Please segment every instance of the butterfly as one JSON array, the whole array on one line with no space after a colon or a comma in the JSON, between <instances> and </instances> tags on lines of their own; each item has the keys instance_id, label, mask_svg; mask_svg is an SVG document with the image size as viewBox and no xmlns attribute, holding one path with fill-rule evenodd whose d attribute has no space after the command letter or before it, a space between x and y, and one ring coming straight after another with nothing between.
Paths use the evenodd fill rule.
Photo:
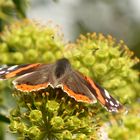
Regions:
<instances>
[{"instance_id":1,"label":"butterfly","mask_svg":"<svg viewBox=\"0 0 140 140\"><path fill-rule=\"evenodd\" d=\"M98 99L100 104L106 108L109 112L118 112L118 110L122 108L122 105L110 95L109 95L108 91L103 88L89 77L88 77L73 69L68 59L64 58L62 58L51 64L43 64L39 63L31 64L16 65L7 67L0 68L0 80L8 79L10 78L17 77L13 82L14 87L18 90L22 92L36 92L45 89L49 86L53 88L60 88L69 96L73 98L78 102L92 103L96 103Z\"/></svg>"}]
</instances>

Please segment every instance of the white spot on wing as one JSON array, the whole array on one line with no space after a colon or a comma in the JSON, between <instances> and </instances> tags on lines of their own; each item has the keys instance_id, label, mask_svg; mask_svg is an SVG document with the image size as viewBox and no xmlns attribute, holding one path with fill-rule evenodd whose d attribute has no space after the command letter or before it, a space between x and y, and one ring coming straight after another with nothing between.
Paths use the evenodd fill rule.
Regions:
<instances>
[{"instance_id":1,"label":"white spot on wing","mask_svg":"<svg viewBox=\"0 0 140 140\"><path fill-rule=\"evenodd\" d=\"M120 101L116 100L117 104L119 104L119 102Z\"/></svg>"},{"instance_id":2,"label":"white spot on wing","mask_svg":"<svg viewBox=\"0 0 140 140\"><path fill-rule=\"evenodd\" d=\"M6 72L4 71L0 71L0 74L4 74Z\"/></svg>"},{"instance_id":3,"label":"white spot on wing","mask_svg":"<svg viewBox=\"0 0 140 140\"><path fill-rule=\"evenodd\" d=\"M111 100L110 103L113 107L114 105L114 104Z\"/></svg>"},{"instance_id":4,"label":"white spot on wing","mask_svg":"<svg viewBox=\"0 0 140 140\"><path fill-rule=\"evenodd\" d=\"M108 102L108 99L105 99L106 102Z\"/></svg>"},{"instance_id":5,"label":"white spot on wing","mask_svg":"<svg viewBox=\"0 0 140 140\"><path fill-rule=\"evenodd\" d=\"M106 97L109 99L111 98L107 90L104 89Z\"/></svg>"},{"instance_id":6,"label":"white spot on wing","mask_svg":"<svg viewBox=\"0 0 140 140\"><path fill-rule=\"evenodd\" d=\"M19 65L14 65L16 66L13 66L7 69L9 71L13 70Z\"/></svg>"}]
</instances>

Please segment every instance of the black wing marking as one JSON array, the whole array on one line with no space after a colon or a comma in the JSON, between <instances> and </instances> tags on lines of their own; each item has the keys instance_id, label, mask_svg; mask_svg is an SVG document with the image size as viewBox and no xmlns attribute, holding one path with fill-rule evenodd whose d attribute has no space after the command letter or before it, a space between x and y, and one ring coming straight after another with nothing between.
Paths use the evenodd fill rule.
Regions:
<instances>
[{"instance_id":1,"label":"black wing marking","mask_svg":"<svg viewBox=\"0 0 140 140\"><path fill-rule=\"evenodd\" d=\"M123 106L119 103L119 101L115 99L110 95L106 89L104 89L96 83L94 84L99 88L100 92L101 93L103 98L104 98L105 102L105 103L104 107L110 112L118 112L118 110L122 109Z\"/></svg>"}]
</instances>

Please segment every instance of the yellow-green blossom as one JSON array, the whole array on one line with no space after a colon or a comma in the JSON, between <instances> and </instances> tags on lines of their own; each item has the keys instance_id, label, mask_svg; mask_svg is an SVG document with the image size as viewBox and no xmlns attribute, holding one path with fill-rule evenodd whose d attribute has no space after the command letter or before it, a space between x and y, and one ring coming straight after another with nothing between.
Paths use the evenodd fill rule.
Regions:
<instances>
[{"instance_id":1,"label":"yellow-green blossom","mask_svg":"<svg viewBox=\"0 0 140 140\"><path fill-rule=\"evenodd\" d=\"M118 44L110 35L106 37L101 34L97 35L94 33L88 33L86 36L82 35L77 39L76 43L70 44L65 44L61 35L56 27L48 25L42 26L35 21L23 20L22 22L18 22L5 28L5 29L1 35L0 50L0 64L7 64L12 65L16 64L44 62L45 63L51 63L60 58L65 57L69 59L74 69L75 69L92 78L104 88L108 90L112 96L116 96L123 104L134 110L130 113L134 112L136 116L129 114L123 117L122 125L120 130L117 125L110 127L109 137L113 139L127 139L126 133L136 138L140 135L136 135L139 129L137 122L139 122L138 113L138 106L133 107L132 102L138 102L140 87L138 73L138 71L133 69L133 68L139 61L121 40ZM10 118L11 122L9 126L11 132L18 134L18 139L28 139L41 140L46 139L53 140L83 140L98 139L97 133L98 133L97 129L103 124L107 122L112 121L114 117L116 121L120 121L122 118L116 115L113 116L106 112L98 104L90 105L77 102L66 94L65 92L59 89L55 89L48 87L47 89L33 93L22 93L16 90L13 95L17 102L17 106L10 111ZM7 92L7 86L0 81L0 91ZM136 133L131 132L132 128L136 129ZM117 133L113 132L117 131Z\"/></svg>"}]
</instances>

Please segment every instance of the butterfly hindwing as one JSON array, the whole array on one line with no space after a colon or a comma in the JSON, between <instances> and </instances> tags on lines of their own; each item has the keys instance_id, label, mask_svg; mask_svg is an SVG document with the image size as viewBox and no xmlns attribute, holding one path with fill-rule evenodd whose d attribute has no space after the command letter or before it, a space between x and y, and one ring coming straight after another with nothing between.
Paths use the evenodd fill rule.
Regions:
<instances>
[{"instance_id":1,"label":"butterfly hindwing","mask_svg":"<svg viewBox=\"0 0 140 140\"><path fill-rule=\"evenodd\" d=\"M66 75L59 81L60 85L60 86L63 90L65 92L71 97L75 99L75 100L79 102L94 103L96 102L96 99L89 89L88 89L86 85L84 85L74 71L70 72L72 73Z\"/></svg>"}]
</instances>

